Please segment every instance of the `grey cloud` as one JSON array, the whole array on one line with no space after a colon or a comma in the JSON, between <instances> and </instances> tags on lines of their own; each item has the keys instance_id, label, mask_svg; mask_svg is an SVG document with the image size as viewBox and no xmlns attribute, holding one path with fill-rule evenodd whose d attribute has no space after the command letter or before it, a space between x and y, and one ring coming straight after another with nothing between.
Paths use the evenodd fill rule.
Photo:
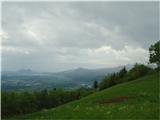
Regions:
<instances>
[{"instance_id":1,"label":"grey cloud","mask_svg":"<svg viewBox=\"0 0 160 120\"><path fill-rule=\"evenodd\" d=\"M147 48L148 48L151 43L158 40L158 24L159 20L158 15L158 2L112 2L108 2L106 5L105 2L89 2L87 3L76 3L75 8L82 12L81 13L81 14L87 16L91 16L89 17L84 17L84 18L92 20L96 23L107 28L108 28L113 31L118 25L120 33L128 37L128 40L131 40L140 43L142 47Z\"/></svg>"},{"instance_id":2,"label":"grey cloud","mask_svg":"<svg viewBox=\"0 0 160 120\"><path fill-rule=\"evenodd\" d=\"M18 69L26 67L29 67L35 70L44 71L57 71L79 67L88 67L92 68L103 67L110 67L125 64L130 64L138 61L146 64L148 55L147 52L148 46L158 40L158 2L2 2L2 26L4 34L3 33L2 48L2 69ZM97 53L96 50L101 50L104 52ZM133 52L133 48L138 51ZM13 61L17 61L14 64Z\"/></svg>"}]
</instances>

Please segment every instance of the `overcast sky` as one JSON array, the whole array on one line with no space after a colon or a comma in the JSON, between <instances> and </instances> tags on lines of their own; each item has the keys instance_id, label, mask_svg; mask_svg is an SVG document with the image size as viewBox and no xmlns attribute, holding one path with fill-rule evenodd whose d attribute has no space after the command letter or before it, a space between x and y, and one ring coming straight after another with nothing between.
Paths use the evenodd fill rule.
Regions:
<instances>
[{"instance_id":1,"label":"overcast sky","mask_svg":"<svg viewBox=\"0 0 160 120\"><path fill-rule=\"evenodd\" d=\"M16 70L24 68L29 69L27 68L37 71L48 71L53 72L76 68L78 67L93 68L100 68L113 67L128 64L134 64L135 62L146 63L148 62L148 50L149 46L158 40L158 2L2 2L2 30L3 28L2 37L2 70Z\"/></svg>"}]
</instances>

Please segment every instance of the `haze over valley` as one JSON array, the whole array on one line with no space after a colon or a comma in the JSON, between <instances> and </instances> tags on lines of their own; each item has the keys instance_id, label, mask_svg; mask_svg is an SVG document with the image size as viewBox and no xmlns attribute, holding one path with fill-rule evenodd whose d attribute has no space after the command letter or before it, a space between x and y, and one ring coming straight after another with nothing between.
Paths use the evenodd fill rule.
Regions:
<instances>
[{"instance_id":1,"label":"haze over valley","mask_svg":"<svg viewBox=\"0 0 160 120\"><path fill-rule=\"evenodd\" d=\"M42 72L35 72L29 69L22 69L18 71L2 71L2 78L1 76L2 84L2 90L37 90L47 88L51 89L52 88L59 88L74 89L80 87L87 87L91 88L92 86L92 84L95 80L100 81L108 74L110 74L114 72L117 72L125 66L120 66L118 67L110 68L94 69L78 68L76 69L59 72L54 73ZM129 69L134 65L127 65L126 68Z\"/></svg>"}]
</instances>

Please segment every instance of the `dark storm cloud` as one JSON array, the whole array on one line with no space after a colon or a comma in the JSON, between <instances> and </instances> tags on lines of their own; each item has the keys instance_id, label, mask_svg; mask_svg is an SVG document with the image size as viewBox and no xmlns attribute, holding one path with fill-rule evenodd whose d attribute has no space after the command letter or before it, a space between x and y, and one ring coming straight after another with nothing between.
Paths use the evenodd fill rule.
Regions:
<instances>
[{"instance_id":1,"label":"dark storm cloud","mask_svg":"<svg viewBox=\"0 0 160 120\"><path fill-rule=\"evenodd\" d=\"M158 40L158 2L2 2L2 27L3 31L2 36L2 68L5 70L12 70L26 67L41 71L57 71L79 67L88 67L92 68L103 67L109 67L138 62L146 63L148 60L148 46Z\"/></svg>"}]
</instances>

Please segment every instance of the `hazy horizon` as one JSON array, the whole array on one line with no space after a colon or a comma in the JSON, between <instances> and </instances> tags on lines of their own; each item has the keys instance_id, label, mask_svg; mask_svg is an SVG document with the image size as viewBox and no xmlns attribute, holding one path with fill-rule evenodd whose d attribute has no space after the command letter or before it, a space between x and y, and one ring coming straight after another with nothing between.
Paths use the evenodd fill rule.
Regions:
<instances>
[{"instance_id":1,"label":"hazy horizon","mask_svg":"<svg viewBox=\"0 0 160 120\"><path fill-rule=\"evenodd\" d=\"M158 21L158 1L156 2L2 2L2 71L15 71L21 69L32 69L33 71L46 72L56 72L79 68L78 67L95 69L100 68L109 68L128 64L141 63L147 63L149 54L148 49L150 45L158 41Z\"/></svg>"},{"instance_id":2,"label":"hazy horizon","mask_svg":"<svg viewBox=\"0 0 160 120\"><path fill-rule=\"evenodd\" d=\"M67 71L81 69L95 70L101 69L105 69L116 68L121 67L125 66L123 67L135 65L133 64L125 64L127 65L122 65L110 67L102 67L98 68L100 67L94 68L81 67L79 66L80 67L75 67L70 69L66 69L58 71L37 71L33 70L30 68L23 68L12 70L4 70L2 69L3 72L7 71L5 72L9 71L7 72L11 71L9 72L15 72L23 70L31 70L33 72L37 72L41 73L45 72L43 73L48 72L54 73ZM136 64L136 63L135 62L135 64Z\"/></svg>"}]
</instances>

